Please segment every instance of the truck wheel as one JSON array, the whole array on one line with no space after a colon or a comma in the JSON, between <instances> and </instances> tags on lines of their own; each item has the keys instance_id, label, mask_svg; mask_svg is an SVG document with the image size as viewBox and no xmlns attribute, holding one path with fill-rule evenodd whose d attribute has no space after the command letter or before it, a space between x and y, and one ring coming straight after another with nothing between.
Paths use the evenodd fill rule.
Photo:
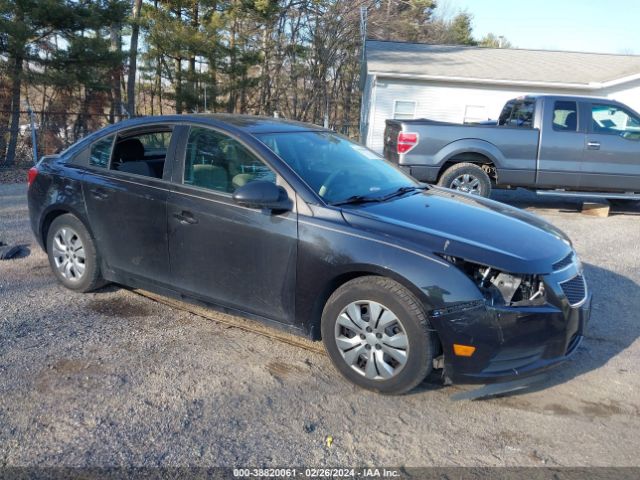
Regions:
<instances>
[{"instance_id":1,"label":"truck wheel","mask_svg":"<svg viewBox=\"0 0 640 480\"><path fill-rule=\"evenodd\" d=\"M491 192L491 181L487 173L479 165L468 163L459 163L448 168L441 176L438 182L438 185L448 188L485 197L489 197Z\"/></svg>"},{"instance_id":2,"label":"truck wheel","mask_svg":"<svg viewBox=\"0 0 640 480\"><path fill-rule=\"evenodd\" d=\"M387 394L402 394L416 387L431 371L434 352L434 340L424 308L411 292L395 281L385 277L367 276L349 281L336 290L327 301L322 315L321 328L323 342L333 364L348 380L361 387Z\"/></svg>"}]
</instances>

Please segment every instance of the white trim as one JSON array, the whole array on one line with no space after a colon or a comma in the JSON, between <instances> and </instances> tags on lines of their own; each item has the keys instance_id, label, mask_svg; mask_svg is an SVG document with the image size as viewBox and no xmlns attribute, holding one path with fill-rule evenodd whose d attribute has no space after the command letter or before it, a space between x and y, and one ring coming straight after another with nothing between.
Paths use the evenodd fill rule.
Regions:
<instances>
[{"instance_id":1,"label":"white trim","mask_svg":"<svg viewBox=\"0 0 640 480\"><path fill-rule=\"evenodd\" d=\"M378 79L376 75L374 74L371 79L371 92L369 100L370 104L369 113L368 130L366 140L366 145L370 145L371 139L373 136L375 125L376 114L377 104L377 89Z\"/></svg>"},{"instance_id":2,"label":"white trim","mask_svg":"<svg viewBox=\"0 0 640 480\"><path fill-rule=\"evenodd\" d=\"M508 80L470 77L457 77L438 75L415 74L403 73L381 72L371 71L370 74L382 78L445 81L460 83L479 83L501 85L510 85L539 87L562 88L584 90L596 90L629 82L635 80L640 79L640 74L630 76L605 82L593 82L588 84L580 83L571 83L517 80Z\"/></svg>"},{"instance_id":3,"label":"white trim","mask_svg":"<svg viewBox=\"0 0 640 480\"><path fill-rule=\"evenodd\" d=\"M618 86L616 85L627 83L636 80L640 79L640 73L636 74L630 75L629 76L623 77L616 79L603 82L600 83L600 88L605 88L613 86Z\"/></svg>"}]
</instances>

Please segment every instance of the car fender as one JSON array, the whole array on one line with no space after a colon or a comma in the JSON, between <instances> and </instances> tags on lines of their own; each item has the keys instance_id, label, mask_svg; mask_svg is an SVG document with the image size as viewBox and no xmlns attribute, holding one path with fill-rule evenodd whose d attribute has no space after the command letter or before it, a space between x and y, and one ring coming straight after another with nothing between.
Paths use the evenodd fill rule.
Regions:
<instances>
[{"instance_id":1,"label":"car fender","mask_svg":"<svg viewBox=\"0 0 640 480\"><path fill-rule=\"evenodd\" d=\"M402 244L397 238L386 238L380 234L354 229L347 225L324 225L319 222L303 220L300 224L299 237L296 307L296 317L302 321L302 326L312 338L318 338L321 314L327 300L333 291L350 279L366 275L379 275L393 279L412 292L428 312L434 309L446 308L458 304L483 300L482 295L471 279L453 265L436 255L423 252L414 246Z\"/></svg>"}]
</instances>

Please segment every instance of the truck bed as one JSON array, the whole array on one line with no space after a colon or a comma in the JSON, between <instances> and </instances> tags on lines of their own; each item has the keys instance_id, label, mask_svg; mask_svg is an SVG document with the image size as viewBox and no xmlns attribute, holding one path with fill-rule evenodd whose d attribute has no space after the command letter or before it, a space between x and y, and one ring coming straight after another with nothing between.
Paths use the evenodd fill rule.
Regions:
<instances>
[{"instance_id":1,"label":"truck bed","mask_svg":"<svg viewBox=\"0 0 640 480\"><path fill-rule=\"evenodd\" d=\"M436 181L443 159L458 155L467 155L471 161L475 155L485 155L489 152L502 165L500 183L507 184L534 184L540 132L537 128L527 128L491 125L492 124L461 124L423 119L416 120L386 120L384 155L387 159L403 167L420 180L430 182ZM397 138L400 131L417 133L419 138L418 144L407 154L397 154Z\"/></svg>"}]
</instances>

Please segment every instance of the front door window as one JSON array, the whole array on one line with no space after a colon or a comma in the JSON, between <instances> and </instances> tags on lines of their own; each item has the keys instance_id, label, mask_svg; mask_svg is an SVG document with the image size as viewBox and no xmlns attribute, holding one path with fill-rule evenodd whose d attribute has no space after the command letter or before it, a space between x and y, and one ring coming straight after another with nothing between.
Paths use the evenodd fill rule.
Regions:
<instances>
[{"instance_id":1,"label":"front door window","mask_svg":"<svg viewBox=\"0 0 640 480\"><path fill-rule=\"evenodd\" d=\"M226 193L232 193L238 188L252 181L259 180L264 180L276 183L276 176L273 171L237 140L212 129L199 127L191 127L187 145L183 181L184 185L191 185Z\"/></svg>"},{"instance_id":2,"label":"front door window","mask_svg":"<svg viewBox=\"0 0 640 480\"><path fill-rule=\"evenodd\" d=\"M613 105L595 104L592 107L592 127L593 133L615 135L632 140L640 140L640 120L637 116L622 108Z\"/></svg>"}]
</instances>

